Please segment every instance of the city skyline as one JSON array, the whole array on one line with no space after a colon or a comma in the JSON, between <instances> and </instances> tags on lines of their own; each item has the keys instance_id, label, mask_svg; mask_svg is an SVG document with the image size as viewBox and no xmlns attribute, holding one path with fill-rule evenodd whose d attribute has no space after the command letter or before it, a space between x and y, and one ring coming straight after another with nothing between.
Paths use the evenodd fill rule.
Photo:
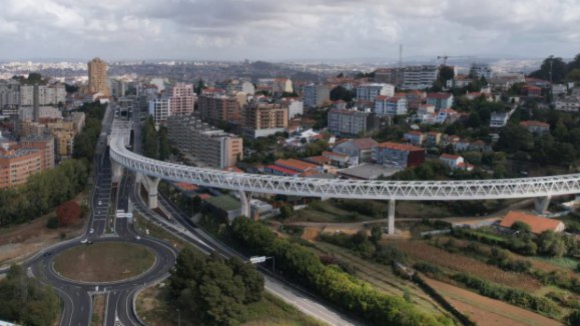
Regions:
<instances>
[{"instance_id":1,"label":"city skyline","mask_svg":"<svg viewBox=\"0 0 580 326\"><path fill-rule=\"evenodd\" d=\"M580 40L579 26L580 4L562 0L544 1L489 1L483 6L475 6L471 1L459 0L435 1L430 0L392 1L388 4L375 0L364 0L355 2L322 0L275 3L263 0L241 1L228 0L214 1L205 0L195 1L176 0L167 3L153 0L140 1L138 6L127 0L106 0L98 2L63 0L36 1L32 0L8 0L0 17L0 39L12 46L6 48L2 60L12 60L34 58L78 58L83 60L98 56L108 61L134 58L142 60L174 59L179 60L267 60L276 61L322 59L379 58L396 59L398 55L398 44L404 44L404 57L444 55L468 55L520 57L544 57L552 54L570 59L578 52L573 45Z\"/></svg>"}]
</instances>

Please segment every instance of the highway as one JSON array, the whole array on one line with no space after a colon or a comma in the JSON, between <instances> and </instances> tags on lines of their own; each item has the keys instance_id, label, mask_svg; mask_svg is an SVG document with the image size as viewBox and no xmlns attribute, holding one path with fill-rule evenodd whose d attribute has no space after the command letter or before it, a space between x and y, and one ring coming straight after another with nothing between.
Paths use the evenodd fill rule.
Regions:
<instances>
[{"instance_id":1,"label":"highway","mask_svg":"<svg viewBox=\"0 0 580 326\"><path fill-rule=\"evenodd\" d=\"M61 298L63 311L58 325L65 326L84 326L90 324L92 315L92 295L97 293L106 295L106 312L104 325L142 325L135 313L133 307L134 294L139 290L167 278L177 256L177 250L169 243L137 234L133 229L131 221L126 218L111 219L115 214L115 209L128 210L128 201L134 180L134 176L128 172L118 185L112 184L111 163L107 146L106 135L102 134L98 141L94 163L95 175L90 199L91 203L90 218L87 229L81 237L64 242L42 251L24 264L30 276L34 276L44 283L50 284ZM146 246L154 252L156 259L153 267L145 273L131 279L117 282L89 283L70 280L59 275L53 268L53 259L61 252L74 247L87 244L81 244L85 239L93 243L112 242L134 243ZM113 116L113 109L109 108L106 113L103 124L103 132L107 132L111 127Z\"/></svg>"}]
</instances>

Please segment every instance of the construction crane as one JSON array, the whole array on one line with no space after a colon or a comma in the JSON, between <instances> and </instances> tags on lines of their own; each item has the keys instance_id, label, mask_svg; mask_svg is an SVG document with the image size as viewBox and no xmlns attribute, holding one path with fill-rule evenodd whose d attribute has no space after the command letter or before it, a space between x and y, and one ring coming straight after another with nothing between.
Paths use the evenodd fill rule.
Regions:
<instances>
[{"instance_id":1,"label":"construction crane","mask_svg":"<svg viewBox=\"0 0 580 326\"><path fill-rule=\"evenodd\" d=\"M443 59L443 64L441 65L446 66L447 64L447 59L450 58L460 58L471 59L475 59L475 56L452 56L444 55L442 56L437 56L437 59Z\"/></svg>"}]
</instances>

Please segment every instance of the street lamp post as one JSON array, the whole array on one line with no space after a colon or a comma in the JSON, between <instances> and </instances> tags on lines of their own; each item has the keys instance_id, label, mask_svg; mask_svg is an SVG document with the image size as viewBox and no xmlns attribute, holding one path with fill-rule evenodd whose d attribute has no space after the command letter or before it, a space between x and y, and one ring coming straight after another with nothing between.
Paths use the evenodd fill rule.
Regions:
<instances>
[{"instance_id":1,"label":"street lamp post","mask_svg":"<svg viewBox=\"0 0 580 326\"><path fill-rule=\"evenodd\" d=\"M180 309L176 309L178 314L178 326L180 326Z\"/></svg>"}]
</instances>

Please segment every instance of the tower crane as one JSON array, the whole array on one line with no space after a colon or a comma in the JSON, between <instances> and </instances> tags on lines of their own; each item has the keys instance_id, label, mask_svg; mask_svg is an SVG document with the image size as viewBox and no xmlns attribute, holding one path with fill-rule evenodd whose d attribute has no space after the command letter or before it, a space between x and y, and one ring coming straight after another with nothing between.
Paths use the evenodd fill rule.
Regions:
<instances>
[{"instance_id":1,"label":"tower crane","mask_svg":"<svg viewBox=\"0 0 580 326\"><path fill-rule=\"evenodd\" d=\"M458 58L473 59L476 57L474 56L452 56L445 55L441 56L437 56L437 59L443 59L443 66L446 66L447 64L447 59L450 58Z\"/></svg>"}]
</instances>

